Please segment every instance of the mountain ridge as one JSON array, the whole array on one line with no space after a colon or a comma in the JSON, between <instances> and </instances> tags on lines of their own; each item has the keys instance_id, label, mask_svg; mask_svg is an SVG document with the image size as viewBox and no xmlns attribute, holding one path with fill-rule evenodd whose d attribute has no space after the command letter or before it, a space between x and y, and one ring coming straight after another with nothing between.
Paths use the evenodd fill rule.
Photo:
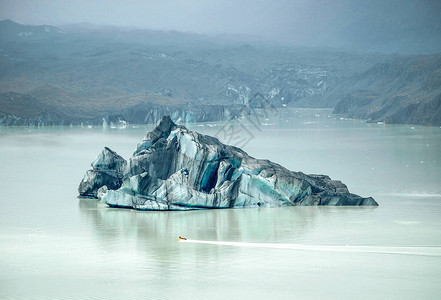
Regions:
<instances>
[{"instance_id":1,"label":"mountain ridge","mask_svg":"<svg viewBox=\"0 0 441 300\"><path fill-rule=\"evenodd\" d=\"M157 31L153 36L131 35L121 38L109 31L96 30L93 34L73 33L46 32L41 26L34 27L42 32L41 36L18 36L14 28L12 39L4 38L5 25L24 26L10 21L3 21L0 25L0 94L19 93L38 100L66 117L60 124L99 123L110 115L122 119L127 118L129 109L139 106L145 109L151 106L152 113L145 111L144 118L126 119L127 122L157 122L163 116L161 112L187 118L197 121L215 117L220 110L211 105L229 107L234 116L244 111L243 106L250 106L253 98L260 95L277 108L292 107L320 107L335 108L334 112L345 116L380 122L407 123L440 126L438 110L428 109L436 106L440 93L441 54L415 56L349 53L319 49L280 47L273 45L222 42L216 43L180 33L181 38L175 42ZM0 110L16 116L21 112L12 111L12 107ZM189 103L200 107L199 111L186 107ZM215 120L228 119L227 113ZM153 104L158 98L161 108Z\"/></svg>"}]
</instances>

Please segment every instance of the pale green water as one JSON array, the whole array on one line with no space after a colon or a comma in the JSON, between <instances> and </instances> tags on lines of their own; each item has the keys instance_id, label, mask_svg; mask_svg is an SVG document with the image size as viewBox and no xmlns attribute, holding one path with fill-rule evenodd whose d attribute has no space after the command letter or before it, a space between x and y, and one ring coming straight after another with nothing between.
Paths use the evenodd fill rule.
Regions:
<instances>
[{"instance_id":1,"label":"pale green water","mask_svg":"<svg viewBox=\"0 0 441 300\"><path fill-rule=\"evenodd\" d=\"M326 246L366 246L380 250L386 246L438 246L434 250L437 254L441 246L441 128L400 125L379 125L350 120L336 120L326 111L293 110L284 112L279 118L268 120L271 125L262 127L261 131L248 127L255 136L244 148L251 156L273 160L293 170L327 174L346 183L351 191L366 196L373 196L381 205L377 208L296 207L291 208L168 212L141 212L108 208L93 200L78 200L76 189L86 169L105 145L127 158L150 127L129 128L124 130L93 128L0 129L0 299L289 299L437 299L441 297L441 256L434 256L355 252L350 253L327 251ZM274 249L249 246L177 243L179 234L195 240L261 243L275 243ZM322 249L315 251L277 248L277 244L309 245ZM215 134L220 128L203 125L188 126L206 134ZM412 248L416 255L420 248Z\"/></svg>"}]
</instances>

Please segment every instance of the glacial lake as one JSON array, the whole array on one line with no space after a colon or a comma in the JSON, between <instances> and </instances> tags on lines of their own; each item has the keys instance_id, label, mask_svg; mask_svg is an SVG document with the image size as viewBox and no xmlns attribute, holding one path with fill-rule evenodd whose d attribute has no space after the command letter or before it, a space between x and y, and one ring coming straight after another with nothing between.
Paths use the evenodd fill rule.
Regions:
<instances>
[{"instance_id":1,"label":"glacial lake","mask_svg":"<svg viewBox=\"0 0 441 300\"><path fill-rule=\"evenodd\" d=\"M77 187L85 172L105 145L128 159L137 144L153 126L130 126L126 128L76 127L0 128L0 299L439 299L441 295L441 128L405 125L371 124L358 120L346 120L330 114L329 110L289 109L263 120L259 126L245 120L235 126L235 137L223 131L225 123L187 124L188 128L207 134L216 135L224 142L247 141L244 150L254 157L270 159L292 170L308 173L326 174L347 184L351 192L376 199L380 207L306 207L206 210L182 212L145 212L109 208L95 200L77 200ZM178 235L195 241L178 243Z\"/></svg>"}]
</instances>

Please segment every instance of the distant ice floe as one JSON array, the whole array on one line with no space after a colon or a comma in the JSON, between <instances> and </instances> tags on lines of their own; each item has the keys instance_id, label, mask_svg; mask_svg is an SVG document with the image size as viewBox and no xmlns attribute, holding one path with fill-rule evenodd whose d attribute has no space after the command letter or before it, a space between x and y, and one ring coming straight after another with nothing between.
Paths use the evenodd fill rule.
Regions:
<instances>
[{"instance_id":1,"label":"distant ice floe","mask_svg":"<svg viewBox=\"0 0 441 300\"><path fill-rule=\"evenodd\" d=\"M402 197L409 198L441 198L441 194L427 193L414 192L410 192L408 193L385 193L379 194L377 195L384 196Z\"/></svg>"},{"instance_id":2,"label":"distant ice floe","mask_svg":"<svg viewBox=\"0 0 441 300\"><path fill-rule=\"evenodd\" d=\"M419 221L413 221L397 220L393 220L394 223L401 225L414 225L422 223Z\"/></svg>"},{"instance_id":3,"label":"distant ice floe","mask_svg":"<svg viewBox=\"0 0 441 300\"><path fill-rule=\"evenodd\" d=\"M115 123L113 122L110 123L110 128L113 129L127 129L129 127L129 123L127 121L119 119L118 122ZM103 123L103 128L104 126L104 121Z\"/></svg>"}]
</instances>

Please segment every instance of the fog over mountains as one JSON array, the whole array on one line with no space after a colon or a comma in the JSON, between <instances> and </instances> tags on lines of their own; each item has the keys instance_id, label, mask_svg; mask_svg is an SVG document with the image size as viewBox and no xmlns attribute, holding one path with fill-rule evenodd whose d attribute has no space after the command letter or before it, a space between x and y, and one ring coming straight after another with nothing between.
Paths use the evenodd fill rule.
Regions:
<instances>
[{"instance_id":1,"label":"fog over mountains","mask_svg":"<svg viewBox=\"0 0 441 300\"><path fill-rule=\"evenodd\" d=\"M249 36L255 39L275 41L286 45L312 47L329 47L350 50L408 54L428 54L440 52L441 32L441 2L436 0L337 0L333 1L317 0L244 0L240 1L230 0L217 1L195 0L180 1L168 0L143 0L120 1L92 0L62 1L41 0L37 2L25 0L3 0L0 4L0 19L11 19L23 24L39 25L44 24L51 24L58 27L78 23L86 23L169 31L189 32L214 36L225 35Z\"/></svg>"},{"instance_id":2,"label":"fog over mountains","mask_svg":"<svg viewBox=\"0 0 441 300\"><path fill-rule=\"evenodd\" d=\"M108 122L152 123L157 121L165 114L170 114L174 120L191 121L212 121L238 117L252 107L260 107L252 101L259 94L276 107L327 107L344 116L364 119L375 122L441 125L441 28L439 14L441 5L436 1L399 1L374 1L361 5L359 1L328 1L296 2L296 7L277 0L268 10L241 20L236 26L243 24L243 31L235 31L226 23L235 19L236 14L244 9L241 5L221 22L217 14L205 27L198 25L204 18L197 18L184 29L195 33L78 23L73 25L54 26L46 25L26 25L10 20L0 20L0 125L72 124L102 124L104 119ZM34 23L38 20L23 7L20 16ZM132 24L120 19L118 25L138 26L136 14ZM157 21L156 27L169 30L172 24ZM227 9L231 3L227 1L220 9ZM299 17L292 20L288 17L290 12ZM219 33L212 28L213 24L219 24ZM8 11L12 16L15 9L12 5ZM261 7L265 2L257 1L256 7ZM278 23L273 19L278 11ZM111 23L102 18L100 23Z\"/></svg>"}]
</instances>

